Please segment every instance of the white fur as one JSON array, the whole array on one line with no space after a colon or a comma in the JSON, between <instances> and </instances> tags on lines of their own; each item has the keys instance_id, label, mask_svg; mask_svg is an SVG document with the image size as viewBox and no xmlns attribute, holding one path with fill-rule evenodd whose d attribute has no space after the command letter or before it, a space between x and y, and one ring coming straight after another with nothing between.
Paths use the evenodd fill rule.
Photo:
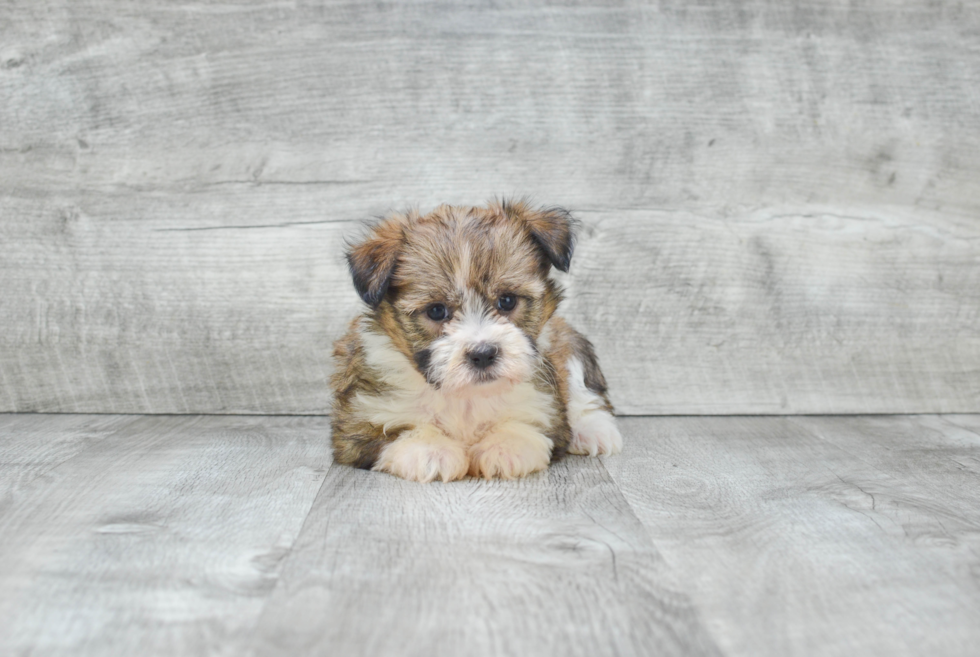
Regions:
<instances>
[{"instance_id":1,"label":"white fur","mask_svg":"<svg viewBox=\"0 0 980 657\"><path fill-rule=\"evenodd\" d=\"M572 438L568 449L569 453L595 456L605 454L616 454L622 450L622 438L612 415L602 408L603 402L601 397L587 388L584 381L584 367L578 358L572 357L567 361L569 398L568 405L568 416L572 431Z\"/></svg>"},{"instance_id":2,"label":"white fur","mask_svg":"<svg viewBox=\"0 0 980 657\"><path fill-rule=\"evenodd\" d=\"M545 468L549 465L552 446L552 441L541 433L525 424L518 422L507 422L498 426L494 432L471 447L469 451L471 474L487 478L498 477L509 479L520 477Z\"/></svg>"},{"instance_id":3,"label":"white fur","mask_svg":"<svg viewBox=\"0 0 980 657\"><path fill-rule=\"evenodd\" d=\"M384 449L375 468L417 481L430 481L438 477L446 481L465 475L467 466L459 467L458 456L461 451L465 454L471 472L484 476L516 477L547 467L553 444L542 432L548 426L557 410L551 397L535 389L531 383L523 380L516 384L507 378L466 388L436 388L429 384L404 355L396 350L387 336L366 331L361 334L368 363L392 389L378 395L358 394L354 402L359 415L386 429L409 426L414 429L404 433Z\"/></svg>"},{"instance_id":4,"label":"white fur","mask_svg":"<svg viewBox=\"0 0 980 657\"><path fill-rule=\"evenodd\" d=\"M529 340L520 329L505 319L491 315L483 301L468 291L461 308L445 326L443 334L432 343L429 370L430 375L444 390L460 393L469 388L471 393L481 394L481 388L489 384L478 382L480 374L469 364L468 353L481 345L494 345L498 350L497 359L490 371L499 379L514 385L529 378L536 356Z\"/></svg>"},{"instance_id":5,"label":"white fur","mask_svg":"<svg viewBox=\"0 0 980 657\"><path fill-rule=\"evenodd\" d=\"M423 482L430 482L437 478L445 482L462 478L467 474L469 466L469 458L464 447L459 442L452 440L432 425L422 425L406 432L383 449L373 469L389 472L405 479Z\"/></svg>"}]
</instances>

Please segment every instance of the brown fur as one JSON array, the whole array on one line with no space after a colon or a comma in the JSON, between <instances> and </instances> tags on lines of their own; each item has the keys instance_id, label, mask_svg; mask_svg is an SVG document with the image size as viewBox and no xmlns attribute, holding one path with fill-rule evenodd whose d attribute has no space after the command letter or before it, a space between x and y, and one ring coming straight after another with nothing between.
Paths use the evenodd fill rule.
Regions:
<instances>
[{"instance_id":1,"label":"brown fur","mask_svg":"<svg viewBox=\"0 0 980 657\"><path fill-rule=\"evenodd\" d=\"M603 410L613 413L614 410L609 398L605 379L601 371L591 342L566 322L562 317L554 316L549 323L550 337L550 346L544 355L555 365L561 398L564 403L568 403L568 391L567 386L568 374L566 364L571 357L577 357L583 365L585 384L590 390L600 396L604 400Z\"/></svg>"},{"instance_id":2,"label":"brown fur","mask_svg":"<svg viewBox=\"0 0 980 657\"><path fill-rule=\"evenodd\" d=\"M364 318L358 317L351 324L347 334L335 343L333 353L335 368L331 381L334 394L331 422L335 462L370 470L384 445L395 439L403 429L385 431L381 428L360 419L352 411L352 400L359 391L376 394L384 391L388 387L377 379L377 374L365 363L363 349L359 335Z\"/></svg>"},{"instance_id":3,"label":"brown fur","mask_svg":"<svg viewBox=\"0 0 980 657\"><path fill-rule=\"evenodd\" d=\"M567 415L568 388L565 362L573 355L580 359L586 372L586 385L603 398L611 412L605 383L590 343L561 319L553 316L562 298L561 290L548 276L551 265L567 272L574 245L573 219L562 209L533 209L524 201L491 203L485 209L442 206L425 216L414 213L392 215L375 226L364 240L348 249L348 261L356 289L370 310L353 321L347 334L334 345L333 442L336 462L370 469L383 448L411 426L383 429L355 416L352 402L358 393L379 394L386 386L365 360L361 332L370 329L388 336L394 346L427 378L427 348L443 329L442 324L428 318L425 311L434 303L444 303L451 315L463 303L462 289L474 290L490 304L504 294L517 295L520 301L508 317L535 345L547 323L550 328L548 351L539 355L539 364L533 378L534 387L556 399L557 412L546 434L553 442L552 460L561 458L572 436Z\"/></svg>"}]
</instances>

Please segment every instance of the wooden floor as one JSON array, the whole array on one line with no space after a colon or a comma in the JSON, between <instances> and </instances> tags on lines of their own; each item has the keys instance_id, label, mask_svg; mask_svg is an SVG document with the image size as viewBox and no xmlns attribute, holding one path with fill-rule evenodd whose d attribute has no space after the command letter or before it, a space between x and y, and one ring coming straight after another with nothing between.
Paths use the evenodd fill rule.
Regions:
<instances>
[{"instance_id":1,"label":"wooden floor","mask_svg":"<svg viewBox=\"0 0 980 657\"><path fill-rule=\"evenodd\" d=\"M980 416L750 417L622 418L626 452L603 460L575 456L525 481L417 485L383 475L330 466L327 417L0 415L0 654L7 655L606 655L969 655L980 645Z\"/></svg>"}]
</instances>

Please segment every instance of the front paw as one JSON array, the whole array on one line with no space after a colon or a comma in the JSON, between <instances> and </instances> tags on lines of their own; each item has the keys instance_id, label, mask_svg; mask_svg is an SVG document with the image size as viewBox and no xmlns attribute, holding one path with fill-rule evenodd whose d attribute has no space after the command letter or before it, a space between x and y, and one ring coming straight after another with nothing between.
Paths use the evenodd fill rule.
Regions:
<instances>
[{"instance_id":1,"label":"front paw","mask_svg":"<svg viewBox=\"0 0 980 657\"><path fill-rule=\"evenodd\" d=\"M549 466L552 447L552 441L538 431L527 426L507 426L499 429L470 448L470 475L488 478L498 477L508 479L521 477Z\"/></svg>"},{"instance_id":2,"label":"front paw","mask_svg":"<svg viewBox=\"0 0 980 657\"><path fill-rule=\"evenodd\" d=\"M568 448L568 453L594 456L606 454L616 454L621 451L623 442L614 418L609 412L602 410L593 410L583 414L572 422L572 439Z\"/></svg>"},{"instance_id":3,"label":"front paw","mask_svg":"<svg viewBox=\"0 0 980 657\"><path fill-rule=\"evenodd\" d=\"M464 447L451 439L434 427L423 426L404 433L383 449L373 469L388 472L404 479L426 483L438 478L445 482L462 478L467 474L468 458Z\"/></svg>"}]
</instances>

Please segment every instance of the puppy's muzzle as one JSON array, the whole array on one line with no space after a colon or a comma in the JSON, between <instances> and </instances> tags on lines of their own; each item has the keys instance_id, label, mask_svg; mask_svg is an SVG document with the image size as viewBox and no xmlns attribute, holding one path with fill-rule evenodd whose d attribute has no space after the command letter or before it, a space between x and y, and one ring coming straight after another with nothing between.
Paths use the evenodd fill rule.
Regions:
<instances>
[{"instance_id":1,"label":"puppy's muzzle","mask_svg":"<svg viewBox=\"0 0 980 657\"><path fill-rule=\"evenodd\" d=\"M472 367L479 371L485 370L492 366L496 361L499 353L499 349L496 345L490 344L482 344L467 352L467 357Z\"/></svg>"}]
</instances>

